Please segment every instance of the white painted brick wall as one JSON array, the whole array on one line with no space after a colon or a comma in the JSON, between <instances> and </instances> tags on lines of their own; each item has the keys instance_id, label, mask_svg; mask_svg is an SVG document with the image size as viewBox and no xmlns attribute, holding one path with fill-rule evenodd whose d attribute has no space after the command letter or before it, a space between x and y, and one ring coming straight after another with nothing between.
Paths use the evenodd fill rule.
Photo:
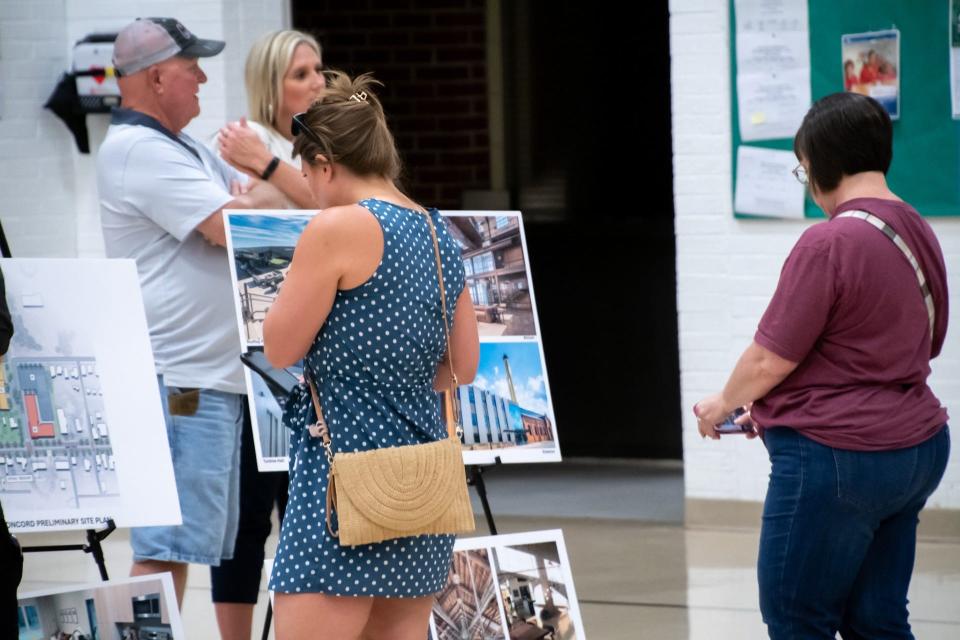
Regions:
<instances>
[{"instance_id":1,"label":"white painted brick wall","mask_svg":"<svg viewBox=\"0 0 960 640\"><path fill-rule=\"evenodd\" d=\"M96 188L95 155L108 127L108 115L87 115L91 155L79 154L70 133L57 117L42 108L61 73L68 68L73 44L90 32L116 30L140 16L174 16L199 36L227 40L227 47L220 56L200 62L209 79L200 91L201 115L186 128L190 134L205 140L229 118L234 120L247 111L243 80L243 64L251 43L263 33L289 24L288 0L0 0L0 215L13 252L16 256L99 257L103 255Z\"/></svg>"},{"instance_id":2,"label":"white painted brick wall","mask_svg":"<svg viewBox=\"0 0 960 640\"><path fill-rule=\"evenodd\" d=\"M670 0L672 97L680 360L686 495L693 498L763 500L769 466L762 443L731 436L718 442L700 439L690 407L700 398L721 389L738 357L752 338L756 325L775 287L783 259L809 222L736 220L732 214L728 0ZM952 286L951 305L954 311L944 352L933 364L932 387L954 416L960 416L960 300L955 293L960 289L960 218L930 218L942 245ZM960 508L960 458L954 455L942 484L929 503L933 507Z\"/></svg>"},{"instance_id":3,"label":"white painted brick wall","mask_svg":"<svg viewBox=\"0 0 960 640\"><path fill-rule=\"evenodd\" d=\"M53 115L40 109L66 64L65 39L65 6L63 1L20 2L13 0L0 0L0 218L15 255L74 255L76 251L76 218L73 214L72 193L73 176L72 157L72 137Z\"/></svg>"}]
</instances>

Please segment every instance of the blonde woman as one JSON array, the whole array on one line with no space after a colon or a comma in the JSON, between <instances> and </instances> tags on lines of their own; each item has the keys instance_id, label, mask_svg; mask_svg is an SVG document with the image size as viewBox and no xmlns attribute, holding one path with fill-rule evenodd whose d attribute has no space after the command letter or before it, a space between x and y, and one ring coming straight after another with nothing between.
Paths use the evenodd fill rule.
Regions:
<instances>
[{"instance_id":1,"label":"blonde woman","mask_svg":"<svg viewBox=\"0 0 960 640\"><path fill-rule=\"evenodd\" d=\"M249 117L225 126L218 133L218 146L221 157L237 169L269 183L285 195L289 208L316 208L300 170L300 160L292 158L291 119L293 115L307 110L311 103L322 95L325 84L322 68L321 49L317 40L308 34L293 29L267 33L253 45L245 64L245 83L248 96Z\"/></svg>"}]
</instances>

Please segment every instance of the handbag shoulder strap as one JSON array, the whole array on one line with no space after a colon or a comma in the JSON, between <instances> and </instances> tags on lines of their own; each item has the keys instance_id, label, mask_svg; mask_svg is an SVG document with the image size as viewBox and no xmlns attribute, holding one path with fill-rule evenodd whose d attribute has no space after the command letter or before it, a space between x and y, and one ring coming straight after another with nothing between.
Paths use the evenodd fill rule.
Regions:
<instances>
[{"instance_id":1,"label":"handbag shoulder strap","mask_svg":"<svg viewBox=\"0 0 960 640\"><path fill-rule=\"evenodd\" d=\"M451 396L448 400L454 413L454 421L458 431L460 428L459 404L455 397L459 383L455 371L453 361L453 354L450 341L450 325L442 267L442 261L439 248L439 242L431 214L427 211L420 212L426 219L431 234L436 263L442 310L444 334L445 334L447 362L450 376L450 384L449 389ZM448 432L448 436L452 438L456 435L458 441L461 435Z\"/></svg>"},{"instance_id":2,"label":"handbag shoulder strap","mask_svg":"<svg viewBox=\"0 0 960 640\"><path fill-rule=\"evenodd\" d=\"M329 428L325 420L324 415L319 400L317 389L312 377L309 373L309 365L305 360L304 365L304 377L310 389L311 396L317 419L316 424L310 429L316 429L317 433L322 440L323 445L328 463L332 465L333 459L332 443L329 432Z\"/></svg>"},{"instance_id":3,"label":"handbag shoulder strap","mask_svg":"<svg viewBox=\"0 0 960 640\"><path fill-rule=\"evenodd\" d=\"M453 357L450 340L450 326L442 268L442 261L439 248L439 243L435 227L429 212L425 211L418 211L426 219L431 235L434 251L440 292L445 340L447 348L446 352L450 375L450 393L454 396L459 385L453 364ZM309 386L313 403L317 418L315 426L321 438L328 457L328 461L332 463L332 445L328 425L325 420L315 383L309 374L309 367L305 366L304 377ZM455 421L458 426L460 421L458 403L452 397L450 400L455 413Z\"/></svg>"},{"instance_id":4,"label":"handbag shoulder strap","mask_svg":"<svg viewBox=\"0 0 960 640\"><path fill-rule=\"evenodd\" d=\"M436 263L441 302L448 362L452 388L458 387L458 381L453 365L453 356L450 341L450 328L448 311L442 269L442 261L439 249L439 243L434 224L430 215L428 212L422 212L427 222L432 238L433 245Z\"/></svg>"},{"instance_id":5,"label":"handbag shoulder strap","mask_svg":"<svg viewBox=\"0 0 960 640\"><path fill-rule=\"evenodd\" d=\"M848 217L861 219L875 227L891 240L906 258L914 270L917 278L927 311L930 330L931 342L934 338L935 308L932 293L926 278L914 254L906 243L894 229L880 218L868 212L861 210L850 210L836 216L837 218Z\"/></svg>"}]
</instances>

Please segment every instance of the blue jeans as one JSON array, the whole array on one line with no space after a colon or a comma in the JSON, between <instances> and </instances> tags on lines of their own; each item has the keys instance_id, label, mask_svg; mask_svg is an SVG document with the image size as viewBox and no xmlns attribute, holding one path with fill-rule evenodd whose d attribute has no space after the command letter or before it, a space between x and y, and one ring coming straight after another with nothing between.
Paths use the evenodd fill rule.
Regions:
<instances>
[{"instance_id":1,"label":"blue jeans","mask_svg":"<svg viewBox=\"0 0 960 640\"><path fill-rule=\"evenodd\" d=\"M758 568L761 613L772 640L834 638L838 630L845 640L864 638L913 638L908 620L907 593L914 563L918 514L944 474L951 443L946 425L936 436L917 446L893 451L863 452L836 449L816 443L790 428L776 428L765 431L765 440L772 466L761 531Z\"/></svg>"},{"instance_id":2,"label":"blue jeans","mask_svg":"<svg viewBox=\"0 0 960 640\"><path fill-rule=\"evenodd\" d=\"M214 565L232 557L237 533L239 514L240 439L246 396L201 388L195 408L185 414L171 415L167 396L180 394L180 388L164 386L162 377L158 377L170 451L183 521L183 525L132 528L131 539L135 561L151 560Z\"/></svg>"},{"instance_id":3,"label":"blue jeans","mask_svg":"<svg viewBox=\"0 0 960 640\"><path fill-rule=\"evenodd\" d=\"M277 505L280 521L282 522L287 502L288 473L284 472L259 473L250 413L245 404L243 429L241 440L240 483L240 500L239 523L232 558L222 560L219 566L210 566L212 599L214 603L240 603L253 604L257 602L265 556L265 544L271 530L271 518L273 507Z\"/></svg>"}]
</instances>

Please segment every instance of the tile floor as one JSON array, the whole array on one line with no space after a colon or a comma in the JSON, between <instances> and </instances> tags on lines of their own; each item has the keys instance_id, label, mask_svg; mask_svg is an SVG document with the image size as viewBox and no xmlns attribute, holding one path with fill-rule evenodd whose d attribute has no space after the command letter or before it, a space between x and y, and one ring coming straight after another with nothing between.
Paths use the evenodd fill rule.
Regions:
<instances>
[{"instance_id":1,"label":"tile floor","mask_svg":"<svg viewBox=\"0 0 960 640\"><path fill-rule=\"evenodd\" d=\"M585 637L595 640L636 640L642 638L708 640L748 640L767 638L757 607L757 589L754 575L758 532L753 529L687 529L682 526L682 472L676 467L660 464L598 464L578 463L491 469L486 475L490 499L500 533L556 528L563 528L584 621ZM917 564L910 596L915 636L925 640L960 639L960 541L924 541L919 542ZM28 556L21 591L96 581L99 575L91 559L82 553L37 553ZM189 640L216 640L218 636L209 595L209 573L197 566L191 570L183 616ZM106 563L113 576L126 576L130 565L129 535L120 529L105 541ZM23 544L56 544L82 541L82 535L61 533L22 537ZM266 607L264 597L256 610L257 629L261 626ZM276 534L268 542L269 552L276 546ZM482 520L477 533L486 533Z\"/></svg>"}]
</instances>

